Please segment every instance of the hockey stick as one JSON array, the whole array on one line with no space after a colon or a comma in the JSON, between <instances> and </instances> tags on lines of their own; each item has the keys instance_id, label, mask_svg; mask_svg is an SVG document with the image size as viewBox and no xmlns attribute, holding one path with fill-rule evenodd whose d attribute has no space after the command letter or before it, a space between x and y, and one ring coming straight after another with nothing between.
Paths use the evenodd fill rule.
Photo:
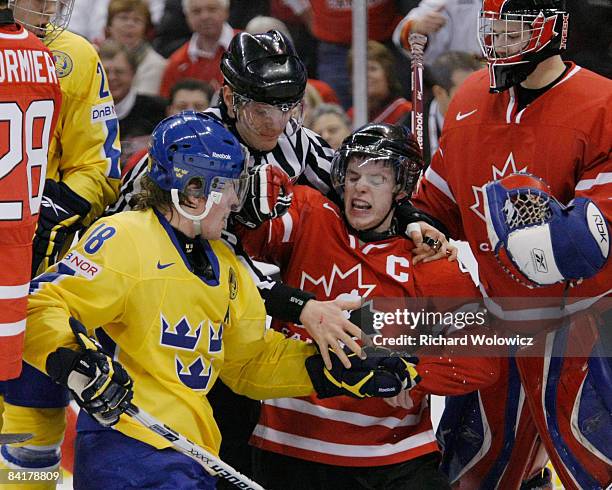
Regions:
<instances>
[{"instance_id":1,"label":"hockey stick","mask_svg":"<svg viewBox=\"0 0 612 490\"><path fill-rule=\"evenodd\" d=\"M34 434L28 433L8 433L4 434L0 434L0 444L4 445L5 444L11 444L24 442L32 438Z\"/></svg>"},{"instance_id":2,"label":"hockey stick","mask_svg":"<svg viewBox=\"0 0 612 490\"><path fill-rule=\"evenodd\" d=\"M424 139L423 134L424 129L423 110L423 64L424 50L427 39L425 35L417 33L410 33L409 40L411 53L412 81L412 131L416 138L422 152L423 150Z\"/></svg>"},{"instance_id":3,"label":"hockey stick","mask_svg":"<svg viewBox=\"0 0 612 490\"><path fill-rule=\"evenodd\" d=\"M185 437L172 429L146 412L131 403L125 413L150 430L163 437L171 443L174 449L201 464L208 473L225 479L242 489L251 490L264 490L263 487L239 472L229 465L203 448L190 441Z\"/></svg>"}]
</instances>

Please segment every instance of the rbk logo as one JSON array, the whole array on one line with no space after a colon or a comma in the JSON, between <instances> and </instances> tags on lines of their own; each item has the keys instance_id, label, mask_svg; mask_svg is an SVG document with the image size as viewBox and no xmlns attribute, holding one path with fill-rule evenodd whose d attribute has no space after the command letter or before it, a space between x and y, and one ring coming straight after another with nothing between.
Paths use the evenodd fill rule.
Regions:
<instances>
[{"instance_id":1,"label":"rbk logo","mask_svg":"<svg viewBox=\"0 0 612 490\"><path fill-rule=\"evenodd\" d=\"M161 337L160 341L161 345L187 350L194 351L200 339L202 327L202 321L198 326L195 332L191 333L193 329L186 318L184 316L173 328L167 321L161 314Z\"/></svg>"},{"instance_id":2,"label":"rbk logo","mask_svg":"<svg viewBox=\"0 0 612 490\"><path fill-rule=\"evenodd\" d=\"M176 366L176 370L179 380L186 386L194 390L206 390L212 376L212 363L207 364L206 360L199 356L190 364L186 367L177 355L175 358Z\"/></svg>"}]
</instances>

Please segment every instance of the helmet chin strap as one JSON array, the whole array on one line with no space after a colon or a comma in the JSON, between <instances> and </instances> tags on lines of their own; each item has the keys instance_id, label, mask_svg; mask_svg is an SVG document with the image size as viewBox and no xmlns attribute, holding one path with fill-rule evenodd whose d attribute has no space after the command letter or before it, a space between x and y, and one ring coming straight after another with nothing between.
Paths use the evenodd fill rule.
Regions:
<instances>
[{"instance_id":1,"label":"helmet chin strap","mask_svg":"<svg viewBox=\"0 0 612 490\"><path fill-rule=\"evenodd\" d=\"M211 191L206 201L205 207L202 213L198 215L194 215L186 211L179 203L179 193L177 189L171 189L171 196L172 202L175 208L180 215L192 221L195 238L201 234L201 221L208 215L214 204L220 204L222 197L222 193L215 191Z\"/></svg>"}]
</instances>

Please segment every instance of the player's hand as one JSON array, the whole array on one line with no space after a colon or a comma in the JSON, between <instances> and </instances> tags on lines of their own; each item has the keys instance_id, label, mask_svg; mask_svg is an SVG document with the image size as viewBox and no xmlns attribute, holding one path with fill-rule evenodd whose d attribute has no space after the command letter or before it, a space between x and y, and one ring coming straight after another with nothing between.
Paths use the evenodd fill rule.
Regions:
<instances>
[{"instance_id":1,"label":"player's hand","mask_svg":"<svg viewBox=\"0 0 612 490\"><path fill-rule=\"evenodd\" d=\"M446 23L446 17L441 13L437 11L430 11L412 21L411 32L413 32L425 35L430 35L441 29Z\"/></svg>"},{"instance_id":2,"label":"player's hand","mask_svg":"<svg viewBox=\"0 0 612 490\"><path fill-rule=\"evenodd\" d=\"M412 398L409 390L404 390L395 396L390 398L385 398L384 401L389 405L396 408L402 408L408 410L414 408L414 402Z\"/></svg>"},{"instance_id":3,"label":"player's hand","mask_svg":"<svg viewBox=\"0 0 612 490\"><path fill-rule=\"evenodd\" d=\"M82 219L90 212L91 204L73 191L65 184L47 178L44 188L37 227L33 243L32 277L43 271L57 261L67 239L82 228Z\"/></svg>"},{"instance_id":4,"label":"player's hand","mask_svg":"<svg viewBox=\"0 0 612 490\"><path fill-rule=\"evenodd\" d=\"M81 348L79 351L61 347L49 355L46 362L46 370L52 380L68 388L74 396L76 402L103 426L110 426L117 423L121 414L127 409L133 396L133 382L123 367L103 352L97 342L88 336L85 327L74 318L70 318L70 324Z\"/></svg>"},{"instance_id":5,"label":"player's hand","mask_svg":"<svg viewBox=\"0 0 612 490\"><path fill-rule=\"evenodd\" d=\"M336 396L344 395L356 398L381 397L385 398L397 396L402 390L410 389L421 380L415 368L418 359L411 357L394 356L388 349L373 347L364 347L364 351L367 355L366 359L361 359L354 353L347 354L351 362L351 369L346 369L335 354L331 351L332 369L325 368L320 354L309 357L306 361L306 367L318 397L321 399Z\"/></svg>"},{"instance_id":6,"label":"player's hand","mask_svg":"<svg viewBox=\"0 0 612 490\"><path fill-rule=\"evenodd\" d=\"M248 191L245 202L240 212L236 214L236 219L241 223L250 228L256 228L267 220L282 216L288 211L292 200L292 183L288 175L276 165L270 164L263 164L249 170Z\"/></svg>"},{"instance_id":7,"label":"player's hand","mask_svg":"<svg viewBox=\"0 0 612 490\"><path fill-rule=\"evenodd\" d=\"M358 356L361 356L361 347L352 337L361 338L362 330L348 320L345 311L360 309L361 305L361 299L351 300L336 299L332 301L318 301L311 298L305 305L300 315L300 321L319 348L325 366L328 370L332 369L332 362L330 356L330 349L335 353L344 367L350 368L351 362L340 344L341 341L347 348Z\"/></svg>"},{"instance_id":8,"label":"player's hand","mask_svg":"<svg viewBox=\"0 0 612 490\"><path fill-rule=\"evenodd\" d=\"M432 226L423 221L410 224L407 228L407 232L416 247L412 250L413 256L413 263L416 264L421 261L425 263L443 258L447 258L450 262L456 260L458 249L449 243L444 234Z\"/></svg>"}]
</instances>

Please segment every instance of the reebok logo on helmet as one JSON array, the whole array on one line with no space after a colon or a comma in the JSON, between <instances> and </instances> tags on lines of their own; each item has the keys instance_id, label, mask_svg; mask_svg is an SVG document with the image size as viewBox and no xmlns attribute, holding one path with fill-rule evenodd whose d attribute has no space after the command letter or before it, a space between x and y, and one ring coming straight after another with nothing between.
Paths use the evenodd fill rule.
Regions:
<instances>
[{"instance_id":1,"label":"reebok logo on helmet","mask_svg":"<svg viewBox=\"0 0 612 490\"><path fill-rule=\"evenodd\" d=\"M229 160L231 159L231 156L228 154L222 153L218 153L213 151L212 154L213 157Z\"/></svg>"}]
</instances>

